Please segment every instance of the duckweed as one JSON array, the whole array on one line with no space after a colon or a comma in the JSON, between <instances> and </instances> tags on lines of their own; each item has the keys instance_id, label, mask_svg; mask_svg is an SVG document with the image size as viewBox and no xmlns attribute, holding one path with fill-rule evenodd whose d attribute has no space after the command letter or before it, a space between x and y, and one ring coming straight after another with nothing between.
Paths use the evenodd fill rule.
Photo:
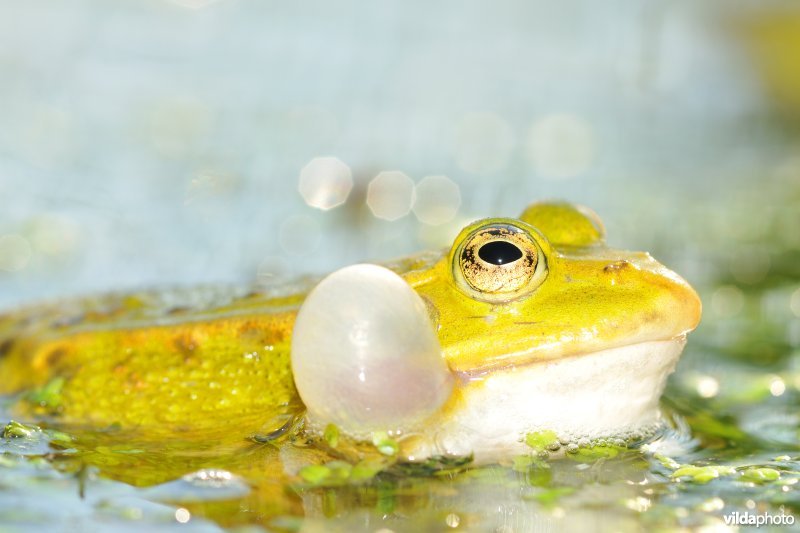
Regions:
<instances>
[{"instance_id":1,"label":"duckweed","mask_svg":"<svg viewBox=\"0 0 800 533\"><path fill-rule=\"evenodd\" d=\"M366 458L355 464L350 471L349 480L355 483L359 483L368 481L375 477L378 473L382 472L387 466L387 462L374 458Z\"/></svg>"},{"instance_id":2,"label":"duckweed","mask_svg":"<svg viewBox=\"0 0 800 533\"><path fill-rule=\"evenodd\" d=\"M339 441L339 431L338 427L334 424L331 423L326 426L324 430L323 437L326 443L332 448L337 448Z\"/></svg>"},{"instance_id":3,"label":"duckweed","mask_svg":"<svg viewBox=\"0 0 800 533\"><path fill-rule=\"evenodd\" d=\"M707 483L722 476L729 476L735 474L736 470L733 467L721 465L696 466L692 465L686 465L677 469L671 474L671 478L677 480L682 478L686 478L693 482L703 484Z\"/></svg>"},{"instance_id":4,"label":"duckweed","mask_svg":"<svg viewBox=\"0 0 800 533\"><path fill-rule=\"evenodd\" d=\"M558 435L552 431L543 431L538 432L528 433L525 437L525 443L536 452L543 452L547 450L552 446L559 444Z\"/></svg>"},{"instance_id":5,"label":"duckweed","mask_svg":"<svg viewBox=\"0 0 800 533\"><path fill-rule=\"evenodd\" d=\"M319 485L321 484L332 475L331 469L324 465L309 465L300 469L299 474L303 480L313 485Z\"/></svg>"},{"instance_id":6,"label":"duckweed","mask_svg":"<svg viewBox=\"0 0 800 533\"><path fill-rule=\"evenodd\" d=\"M567 457L573 460L583 462L593 462L602 459L607 459L615 457L622 451L627 449L623 447L603 445L603 446L582 447L568 453Z\"/></svg>"},{"instance_id":7,"label":"duckweed","mask_svg":"<svg viewBox=\"0 0 800 533\"><path fill-rule=\"evenodd\" d=\"M28 425L12 420L4 426L1 437L9 439L27 439L32 440L38 438L42 433L40 428L34 425Z\"/></svg>"},{"instance_id":8,"label":"duckweed","mask_svg":"<svg viewBox=\"0 0 800 533\"><path fill-rule=\"evenodd\" d=\"M653 457L658 461L661 465L670 470L676 470L681 467L680 463L671 458L661 454L655 453Z\"/></svg>"},{"instance_id":9,"label":"duckweed","mask_svg":"<svg viewBox=\"0 0 800 533\"><path fill-rule=\"evenodd\" d=\"M751 467L741 471L741 478L744 480L759 483L765 483L775 481L780 479L780 471L766 467Z\"/></svg>"},{"instance_id":10,"label":"duckweed","mask_svg":"<svg viewBox=\"0 0 800 533\"><path fill-rule=\"evenodd\" d=\"M366 458L354 464L341 460L335 460L322 464L308 465L301 468L298 474L304 483L300 486L304 488L329 487L337 487L347 485L359 485L371 480L389 465L383 460L375 458Z\"/></svg>"},{"instance_id":11,"label":"duckweed","mask_svg":"<svg viewBox=\"0 0 800 533\"><path fill-rule=\"evenodd\" d=\"M396 456L399 450L399 445L396 440L389 437L387 433L383 432L374 432L372 435L372 443L381 454L388 456Z\"/></svg>"}]
</instances>

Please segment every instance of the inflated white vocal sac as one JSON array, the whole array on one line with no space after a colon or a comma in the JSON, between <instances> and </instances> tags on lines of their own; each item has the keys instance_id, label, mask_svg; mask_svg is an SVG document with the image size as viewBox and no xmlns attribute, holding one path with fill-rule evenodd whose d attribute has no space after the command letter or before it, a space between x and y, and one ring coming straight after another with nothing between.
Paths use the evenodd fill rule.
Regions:
<instances>
[{"instance_id":1,"label":"inflated white vocal sac","mask_svg":"<svg viewBox=\"0 0 800 533\"><path fill-rule=\"evenodd\" d=\"M291 359L295 383L300 395L308 410L308 417L312 427L321 428L331 422L352 436L365 438L373 431L413 432L425 419L438 410L451 394L454 377L446 365L434 328L422 299L401 277L386 268L367 264L359 264L338 270L324 279L311 291L298 313L292 336Z\"/></svg>"}]
</instances>

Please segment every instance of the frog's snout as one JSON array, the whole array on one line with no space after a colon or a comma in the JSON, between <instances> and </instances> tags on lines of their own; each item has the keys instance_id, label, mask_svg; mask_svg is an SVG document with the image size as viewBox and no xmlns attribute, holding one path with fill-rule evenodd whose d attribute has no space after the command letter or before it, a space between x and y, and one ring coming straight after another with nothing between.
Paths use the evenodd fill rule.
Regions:
<instances>
[{"instance_id":1,"label":"frog's snout","mask_svg":"<svg viewBox=\"0 0 800 533\"><path fill-rule=\"evenodd\" d=\"M699 296L694 289L690 286L685 281L681 280L681 286L677 289L674 297L677 301L681 309L678 314L677 327L676 329L680 330L677 336L684 336L695 329L698 325L701 319L702 311L702 302Z\"/></svg>"},{"instance_id":2,"label":"frog's snout","mask_svg":"<svg viewBox=\"0 0 800 533\"><path fill-rule=\"evenodd\" d=\"M660 277L660 283L654 283L660 295L656 307L661 325L665 329L666 337L681 338L695 329L700 322L702 310L702 303L698 294L682 277L656 262L659 267L656 274Z\"/></svg>"},{"instance_id":3,"label":"frog's snout","mask_svg":"<svg viewBox=\"0 0 800 533\"><path fill-rule=\"evenodd\" d=\"M362 264L344 268L329 275L310 293L300 310L293 330L291 356L295 385L307 408L310 424L320 429L331 422L353 436L367 436L374 431L409 431L417 427L449 398L455 379L447 366L426 305L417 293L400 277L388 269L374 265Z\"/></svg>"},{"instance_id":4,"label":"frog's snout","mask_svg":"<svg viewBox=\"0 0 800 533\"><path fill-rule=\"evenodd\" d=\"M647 254L642 254L643 259L639 261L620 260L607 264L603 269L604 276L614 285L616 280L623 286L638 282L639 286L631 294L645 296L651 303L639 306L639 319L630 320L634 326L640 321L645 329L651 330L646 340L664 340L683 337L696 328L701 318L702 304L697 292L680 276L667 268ZM635 308L634 302L628 302L628 306Z\"/></svg>"}]
</instances>

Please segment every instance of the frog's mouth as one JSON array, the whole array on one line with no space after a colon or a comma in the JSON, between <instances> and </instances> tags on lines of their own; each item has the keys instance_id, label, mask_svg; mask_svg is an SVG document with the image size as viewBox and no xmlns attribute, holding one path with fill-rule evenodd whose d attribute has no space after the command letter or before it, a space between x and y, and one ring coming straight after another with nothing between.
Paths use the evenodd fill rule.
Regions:
<instances>
[{"instance_id":1,"label":"frog's mouth","mask_svg":"<svg viewBox=\"0 0 800 533\"><path fill-rule=\"evenodd\" d=\"M437 438L440 453L458 454L472 450L481 462L524 450L520 442L526 433L548 430L556 432L560 438L572 441L584 438L626 437L660 422L659 400L669 374L673 372L686 341L684 335L669 340L641 342L579 355L497 369L477 375L460 373L463 401L450 413Z\"/></svg>"},{"instance_id":2,"label":"frog's mouth","mask_svg":"<svg viewBox=\"0 0 800 533\"><path fill-rule=\"evenodd\" d=\"M547 353L544 357L536 349L507 354L504 359L485 366L473 368L460 368L456 366L452 370L465 381L483 380L487 376L496 375L506 372L514 372L531 367L551 364L578 359L592 359L588 362L574 363L581 368L588 366L583 363L600 364L608 356L617 352L629 354L636 360L640 358L656 359L666 357L672 359L669 355L662 353L662 350L652 350L656 346L673 346L677 350L673 357L676 363L687 341L687 333L681 333L671 338L658 340L637 340L619 345L612 345L606 348L592 350L587 346L575 347L573 351Z\"/></svg>"}]
</instances>

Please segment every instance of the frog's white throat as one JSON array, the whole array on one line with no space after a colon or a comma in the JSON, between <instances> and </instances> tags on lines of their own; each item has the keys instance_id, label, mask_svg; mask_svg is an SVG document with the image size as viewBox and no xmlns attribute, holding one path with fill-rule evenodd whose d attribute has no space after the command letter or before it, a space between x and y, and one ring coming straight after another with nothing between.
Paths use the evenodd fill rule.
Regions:
<instances>
[{"instance_id":1,"label":"frog's white throat","mask_svg":"<svg viewBox=\"0 0 800 533\"><path fill-rule=\"evenodd\" d=\"M462 399L456 407L427 429L408 452L409 458L422 458L433 455L474 455L475 461L481 463L490 462L515 454L530 451L522 442L526 433L547 430L555 431L561 439L572 441L628 436L660 422L659 400L669 374L673 372L685 343L685 336L669 340L645 342L544 362L494 371L478 377L464 376Z\"/></svg>"}]
</instances>

